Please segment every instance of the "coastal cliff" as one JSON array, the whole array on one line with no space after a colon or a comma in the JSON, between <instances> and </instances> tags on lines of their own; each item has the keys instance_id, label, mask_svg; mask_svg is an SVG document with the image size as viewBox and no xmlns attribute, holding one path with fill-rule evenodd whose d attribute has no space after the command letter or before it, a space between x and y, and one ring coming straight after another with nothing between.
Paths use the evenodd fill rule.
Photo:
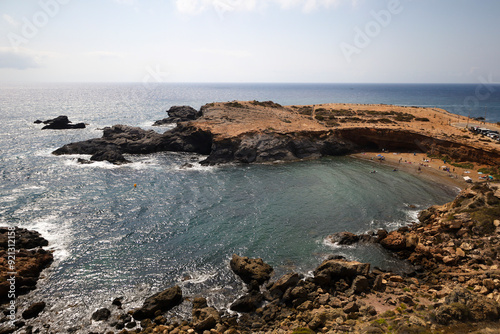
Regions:
<instances>
[{"instance_id":1,"label":"coastal cliff","mask_svg":"<svg viewBox=\"0 0 500 334\"><path fill-rule=\"evenodd\" d=\"M313 106L281 106L272 102L252 102L208 103L190 120L173 117L172 121L177 122L177 127L162 134L124 125L117 125L104 129L103 137L66 145L52 152L57 155L68 154L90 154L93 161L105 160L119 164L129 162L122 154L143 154L166 151L193 152L208 156L201 164L216 164L232 162L251 163L313 159L329 155L344 155L358 152L387 150L401 152L422 152L438 156L445 156L459 162L474 162L486 165L500 165L500 144L490 140L473 138L462 124L467 120L438 109L381 105L357 105L333 104ZM189 109L187 107L175 107L173 111ZM164 120L158 124L170 123Z\"/></svg>"}]
</instances>

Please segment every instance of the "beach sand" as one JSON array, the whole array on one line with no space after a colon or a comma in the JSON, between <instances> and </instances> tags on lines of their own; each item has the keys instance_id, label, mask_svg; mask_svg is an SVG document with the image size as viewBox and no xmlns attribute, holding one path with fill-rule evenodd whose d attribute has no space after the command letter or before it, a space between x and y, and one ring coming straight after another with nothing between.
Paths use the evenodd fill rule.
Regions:
<instances>
[{"instance_id":1,"label":"beach sand","mask_svg":"<svg viewBox=\"0 0 500 334\"><path fill-rule=\"evenodd\" d=\"M473 182L482 181L478 178L483 174L479 174L478 170L486 166L475 164L473 169L466 169L453 166L449 163L439 159L431 159L424 153L408 153L386 152L369 153L362 153L352 154L351 157L373 162L375 171L377 165L381 164L390 166L395 168L399 171L403 171L432 181L462 189L466 187L468 183L465 182L464 177L469 176ZM384 156L385 160L379 160L379 155ZM444 168L449 168L449 171L445 171Z\"/></svg>"}]
</instances>

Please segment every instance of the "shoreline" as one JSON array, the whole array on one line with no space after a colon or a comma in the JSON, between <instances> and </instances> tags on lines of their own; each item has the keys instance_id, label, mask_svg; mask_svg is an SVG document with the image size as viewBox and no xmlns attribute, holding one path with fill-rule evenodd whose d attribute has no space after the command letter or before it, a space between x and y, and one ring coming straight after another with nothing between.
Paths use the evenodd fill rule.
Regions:
<instances>
[{"instance_id":1,"label":"shoreline","mask_svg":"<svg viewBox=\"0 0 500 334\"><path fill-rule=\"evenodd\" d=\"M379 165L394 167L398 170L429 181L434 182L450 187L462 190L468 186L468 184L460 174L467 170L460 168L454 167L456 172L449 173L438 169L438 165L441 165L435 161L431 162L423 162L425 158L429 159L425 153L391 153L385 152L365 153L357 153L349 155L349 157L373 163L374 166ZM378 155L381 154L385 157L385 160L378 160ZM421 166L419 161L422 161L426 166ZM400 158L404 159L399 163ZM420 167L420 172L418 169Z\"/></svg>"}]
</instances>

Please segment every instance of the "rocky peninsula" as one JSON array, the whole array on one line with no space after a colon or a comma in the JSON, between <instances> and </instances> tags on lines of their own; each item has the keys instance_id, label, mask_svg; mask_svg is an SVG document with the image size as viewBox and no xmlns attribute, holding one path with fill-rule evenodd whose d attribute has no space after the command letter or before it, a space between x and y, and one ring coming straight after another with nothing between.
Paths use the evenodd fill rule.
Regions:
<instances>
[{"instance_id":1,"label":"rocky peninsula","mask_svg":"<svg viewBox=\"0 0 500 334\"><path fill-rule=\"evenodd\" d=\"M52 152L57 155L70 154L88 154L94 162L105 160L119 164L130 161L122 154L143 154L166 151L193 152L208 156L201 164L216 164L233 162L254 163L311 159L329 155L344 155L359 152L395 151L400 152L421 152L462 162L468 161L496 167L500 162L500 144L496 141L478 137L466 129L467 118L451 114L441 109L382 105L330 104L307 106L282 106L273 102L234 102L206 104L198 111L188 107L173 107L169 112L173 116L154 124L159 125L172 122L177 123L177 127L162 134L124 125L117 125L103 129L103 137L66 145Z\"/></svg>"}]
</instances>

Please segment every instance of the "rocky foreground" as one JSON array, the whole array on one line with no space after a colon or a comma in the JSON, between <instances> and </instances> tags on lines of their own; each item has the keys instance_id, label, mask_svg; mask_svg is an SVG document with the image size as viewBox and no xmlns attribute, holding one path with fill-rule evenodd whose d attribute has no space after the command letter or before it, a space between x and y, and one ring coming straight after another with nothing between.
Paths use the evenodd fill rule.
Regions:
<instances>
[{"instance_id":1,"label":"rocky foreground","mask_svg":"<svg viewBox=\"0 0 500 334\"><path fill-rule=\"evenodd\" d=\"M376 243L414 265L414 271L403 276L373 268L369 264L352 261L333 255L314 270L312 277L304 277L298 273L290 273L272 280L273 268L261 260L234 255L229 265L235 274L247 284L246 292L232 303L229 310L216 310L203 296L183 296L181 289L177 286L162 291L148 298L140 308L128 311L112 312L107 307L96 311L93 316L94 321L102 321L123 333L297 333L498 333L500 329L500 236L500 190L495 186L479 184L461 192L453 202L440 206L434 206L420 213L420 222L391 232L381 230L363 236L345 232L329 236L334 242L350 245L361 242ZM174 322L164 314L184 302L192 303L192 318ZM115 308L121 303L114 300Z\"/></svg>"},{"instance_id":2,"label":"rocky foreground","mask_svg":"<svg viewBox=\"0 0 500 334\"><path fill-rule=\"evenodd\" d=\"M365 235L357 235L347 232L330 235L332 241L340 244L373 243L375 247L382 247L414 265L414 270L402 275L371 268L370 264L347 260L333 254L316 268L310 278L293 272L277 278L273 277L273 268L260 259L251 259L234 254L229 264L234 273L246 284L246 291L230 305L230 310L218 310L203 296L184 296L181 287L175 286L162 291L146 299L141 307L131 310L122 309L122 300L118 299L93 313L92 320L108 328L101 333L297 333L496 333L500 331L500 269L500 195L499 184L476 184L460 193L453 202L422 211L418 223L390 232L381 230ZM48 243L38 233L15 228L16 252L16 294L34 289L39 273L52 262L52 255L42 249ZM44 328L33 328L29 321L45 309L45 302L36 302L22 312L22 318L17 319L13 327L9 327L9 304L4 305L0 328L0 333L13 333L16 329L20 333L50 333L50 324L44 324ZM0 244L2 248L2 297L11 289L4 273L10 271L7 257L9 250L9 228L2 228L0 232ZM181 321L170 318L167 313L182 303L192 305L192 317ZM85 332L84 328L76 324L68 332Z\"/></svg>"}]
</instances>

